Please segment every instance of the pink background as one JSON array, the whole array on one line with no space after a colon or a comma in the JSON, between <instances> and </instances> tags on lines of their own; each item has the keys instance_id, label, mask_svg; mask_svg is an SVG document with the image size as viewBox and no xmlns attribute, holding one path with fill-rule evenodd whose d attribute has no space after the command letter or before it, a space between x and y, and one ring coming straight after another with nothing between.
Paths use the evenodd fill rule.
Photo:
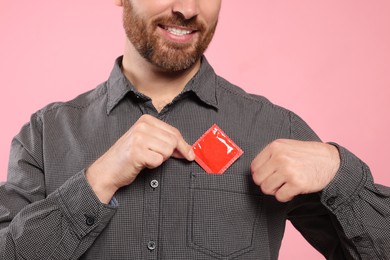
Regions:
<instances>
[{"instance_id":1,"label":"pink background","mask_svg":"<svg viewBox=\"0 0 390 260\"><path fill-rule=\"evenodd\" d=\"M215 39L207 53L208 59L219 74L248 91L264 95L274 102L295 111L306 120L324 141L335 141L348 148L370 165L377 182L390 185L387 163L389 159L390 107L389 103L390 69L390 1L336 0L319 1L305 0L289 0L281 1L249 0L239 1L224 1L218 30ZM0 110L4 112L1 121L0 148L0 180L5 180L10 141L33 112L51 102L67 100L94 87L108 77L115 58L122 53L124 38L121 25L121 10L108 1L85 0L81 1L29 1L25 0L13 1L0 0L0 57L1 95ZM288 226L281 253L280 259L323 259L301 237L295 230Z\"/></svg>"}]
</instances>

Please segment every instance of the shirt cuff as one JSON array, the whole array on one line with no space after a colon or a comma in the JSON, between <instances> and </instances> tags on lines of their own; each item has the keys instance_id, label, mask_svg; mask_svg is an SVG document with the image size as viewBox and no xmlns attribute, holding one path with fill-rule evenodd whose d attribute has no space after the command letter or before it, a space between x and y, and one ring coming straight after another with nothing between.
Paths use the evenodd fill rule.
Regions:
<instances>
[{"instance_id":1,"label":"shirt cuff","mask_svg":"<svg viewBox=\"0 0 390 260\"><path fill-rule=\"evenodd\" d=\"M67 218L72 224L78 237L82 238L87 235L93 235L97 236L103 230L115 213L118 206L118 204L115 199L108 205L100 202L85 178L85 171L83 170L72 177L57 190L55 195L58 199L61 208Z\"/></svg>"},{"instance_id":2,"label":"shirt cuff","mask_svg":"<svg viewBox=\"0 0 390 260\"><path fill-rule=\"evenodd\" d=\"M349 202L354 200L363 188L367 180L367 173L365 169L366 167L364 163L358 158L353 154L346 149L334 143L328 143L333 145L338 148L340 156L340 166L334 178L322 192L321 201L329 210L334 211L341 205Z\"/></svg>"}]
</instances>

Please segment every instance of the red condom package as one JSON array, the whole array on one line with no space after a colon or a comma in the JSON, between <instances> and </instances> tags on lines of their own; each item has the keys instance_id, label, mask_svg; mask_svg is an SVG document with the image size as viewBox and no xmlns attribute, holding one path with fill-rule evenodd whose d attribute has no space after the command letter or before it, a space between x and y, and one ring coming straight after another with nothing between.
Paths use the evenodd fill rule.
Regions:
<instances>
[{"instance_id":1,"label":"red condom package","mask_svg":"<svg viewBox=\"0 0 390 260\"><path fill-rule=\"evenodd\" d=\"M228 168L244 153L215 123L211 128L204 133L193 145L192 147L196 155L195 160L207 173L212 174L223 174L227 168Z\"/></svg>"}]
</instances>

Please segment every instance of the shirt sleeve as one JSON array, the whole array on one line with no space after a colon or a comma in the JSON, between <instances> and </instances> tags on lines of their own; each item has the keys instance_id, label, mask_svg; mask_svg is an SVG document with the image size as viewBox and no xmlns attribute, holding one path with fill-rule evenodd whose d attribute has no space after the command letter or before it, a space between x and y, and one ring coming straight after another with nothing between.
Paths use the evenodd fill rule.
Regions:
<instances>
[{"instance_id":1,"label":"shirt sleeve","mask_svg":"<svg viewBox=\"0 0 390 260\"><path fill-rule=\"evenodd\" d=\"M291 202L288 217L292 223L310 243L328 259L386 259L390 253L390 189L380 185L375 185L370 171L367 165L346 149L334 143L330 143L339 149L341 162L338 172L332 181L321 193L299 196ZM292 139L309 140L317 140L316 136L303 120L291 113L291 135Z\"/></svg>"},{"instance_id":2,"label":"shirt sleeve","mask_svg":"<svg viewBox=\"0 0 390 260\"><path fill-rule=\"evenodd\" d=\"M352 251L356 250L357 254L363 258L368 256L372 259L387 259L390 254L390 188L380 185L375 184L372 175L368 166L353 154L346 149L338 145L333 143L339 149L341 161L341 165L334 179L322 192L321 201L326 207L336 218L340 224L342 229L342 234L348 245L347 250Z\"/></svg>"},{"instance_id":3,"label":"shirt sleeve","mask_svg":"<svg viewBox=\"0 0 390 260\"><path fill-rule=\"evenodd\" d=\"M78 259L92 244L95 239L103 230L116 211L117 205L105 205L100 202L89 185L85 177L84 171L77 173L51 194L46 194L42 153L41 123L37 115L34 115L29 124L26 124L12 142L9 165L8 180L0 185L0 259Z\"/></svg>"}]
</instances>

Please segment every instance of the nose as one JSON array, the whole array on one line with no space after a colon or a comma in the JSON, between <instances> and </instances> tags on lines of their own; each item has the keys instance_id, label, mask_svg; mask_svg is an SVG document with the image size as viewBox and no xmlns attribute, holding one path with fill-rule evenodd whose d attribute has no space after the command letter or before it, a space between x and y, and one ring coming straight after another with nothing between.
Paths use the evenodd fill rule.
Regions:
<instances>
[{"instance_id":1,"label":"nose","mask_svg":"<svg viewBox=\"0 0 390 260\"><path fill-rule=\"evenodd\" d=\"M199 0L175 0L173 6L172 11L177 14L180 14L183 18L187 19L187 20L197 16L199 13ZM209 0L212 1L214 0Z\"/></svg>"}]
</instances>

